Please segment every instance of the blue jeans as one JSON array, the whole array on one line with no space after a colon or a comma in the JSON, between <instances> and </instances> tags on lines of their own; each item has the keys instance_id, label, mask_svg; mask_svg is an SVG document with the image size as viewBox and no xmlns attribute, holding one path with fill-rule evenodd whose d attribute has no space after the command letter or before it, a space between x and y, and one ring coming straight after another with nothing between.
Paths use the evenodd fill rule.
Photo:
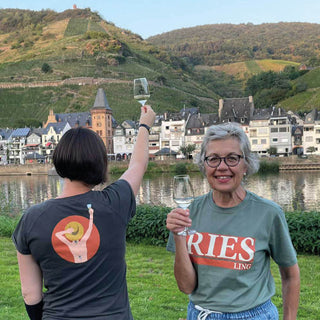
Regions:
<instances>
[{"instance_id":1,"label":"blue jeans","mask_svg":"<svg viewBox=\"0 0 320 320\"><path fill-rule=\"evenodd\" d=\"M268 301L256 307L249 310L240 312L232 313L212 313L198 310L190 300L188 307L187 320L225 320L230 319L237 320L235 319L258 320L279 320L279 316L278 311L275 305L269 299Z\"/></svg>"}]
</instances>

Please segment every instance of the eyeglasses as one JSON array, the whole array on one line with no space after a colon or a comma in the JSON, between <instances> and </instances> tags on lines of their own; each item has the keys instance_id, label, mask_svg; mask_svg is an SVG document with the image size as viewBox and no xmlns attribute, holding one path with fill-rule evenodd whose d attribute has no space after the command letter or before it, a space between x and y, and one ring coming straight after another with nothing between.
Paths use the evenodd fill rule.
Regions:
<instances>
[{"instance_id":1,"label":"eyeglasses","mask_svg":"<svg viewBox=\"0 0 320 320\"><path fill-rule=\"evenodd\" d=\"M241 158L244 158L244 156L236 154L230 154L229 156L223 157L215 156L217 155L209 156L205 157L204 160L207 164L208 166L212 168L217 168L221 163L223 159L225 163L228 167L234 167L238 165L240 161Z\"/></svg>"}]
</instances>

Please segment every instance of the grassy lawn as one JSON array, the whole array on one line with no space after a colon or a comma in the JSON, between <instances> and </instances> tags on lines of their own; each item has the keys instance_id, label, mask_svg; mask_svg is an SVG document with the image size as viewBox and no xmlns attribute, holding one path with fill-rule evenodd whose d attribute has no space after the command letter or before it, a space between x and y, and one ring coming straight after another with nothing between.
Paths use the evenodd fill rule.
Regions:
<instances>
[{"instance_id":1,"label":"grassy lawn","mask_svg":"<svg viewBox=\"0 0 320 320\"><path fill-rule=\"evenodd\" d=\"M187 296L179 292L176 285L173 274L173 255L166 252L165 248L149 246L128 244L127 248L128 282L128 287L132 310L135 320L177 320L180 318L186 318L187 303L188 299ZM20 292L20 287L18 269L14 246L9 238L0 238L0 319L21 320L28 319L25 312L22 298ZM320 292L320 258L316 256L299 255L299 263L301 271L301 292L300 305L298 317L299 320L315 320L319 319L320 309L320 304L319 300ZM277 286L277 291L273 300L282 314L280 280L279 273L275 264L272 264L272 270Z\"/></svg>"}]
</instances>

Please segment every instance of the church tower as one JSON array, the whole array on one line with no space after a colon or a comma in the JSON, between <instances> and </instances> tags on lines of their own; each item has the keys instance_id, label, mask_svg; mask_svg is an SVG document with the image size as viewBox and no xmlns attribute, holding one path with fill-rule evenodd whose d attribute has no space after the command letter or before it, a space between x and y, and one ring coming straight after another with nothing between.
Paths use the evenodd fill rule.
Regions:
<instances>
[{"instance_id":1,"label":"church tower","mask_svg":"<svg viewBox=\"0 0 320 320\"><path fill-rule=\"evenodd\" d=\"M112 110L109 105L107 99L106 95L103 89L99 87L95 100L94 105L89 112L91 112L92 130L94 131L101 137L105 144L107 149L107 153L109 154L113 153L113 145L112 140L113 142L112 131Z\"/></svg>"}]
</instances>

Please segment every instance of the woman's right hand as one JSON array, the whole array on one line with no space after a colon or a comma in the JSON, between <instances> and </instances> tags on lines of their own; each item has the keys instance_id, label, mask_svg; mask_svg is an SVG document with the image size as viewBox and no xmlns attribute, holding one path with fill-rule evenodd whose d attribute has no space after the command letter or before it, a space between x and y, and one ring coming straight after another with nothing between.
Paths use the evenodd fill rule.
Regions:
<instances>
[{"instance_id":1,"label":"woman's right hand","mask_svg":"<svg viewBox=\"0 0 320 320\"><path fill-rule=\"evenodd\" d=\"M148 105L145 105L141 107L141 113L139 123L141 124L145 124L149 126L150 127L152 127L153 124L155 119L155 115L156 115L152 108Z\"/></svg>"},{"instance_id":2,"label":"woman's right hand","mask_svg":"<svg viewBox=\"0 0 320 320\"><path fill-rule=\"evenodd\" d=\"M176 234L183 231L186 227L191 227L192 223L192 221L189 217L189 209L183 210L185 209L179 208L175 208L167 215L166 224L167 229L173 233Z\"/></svg>"}]
</instances>

